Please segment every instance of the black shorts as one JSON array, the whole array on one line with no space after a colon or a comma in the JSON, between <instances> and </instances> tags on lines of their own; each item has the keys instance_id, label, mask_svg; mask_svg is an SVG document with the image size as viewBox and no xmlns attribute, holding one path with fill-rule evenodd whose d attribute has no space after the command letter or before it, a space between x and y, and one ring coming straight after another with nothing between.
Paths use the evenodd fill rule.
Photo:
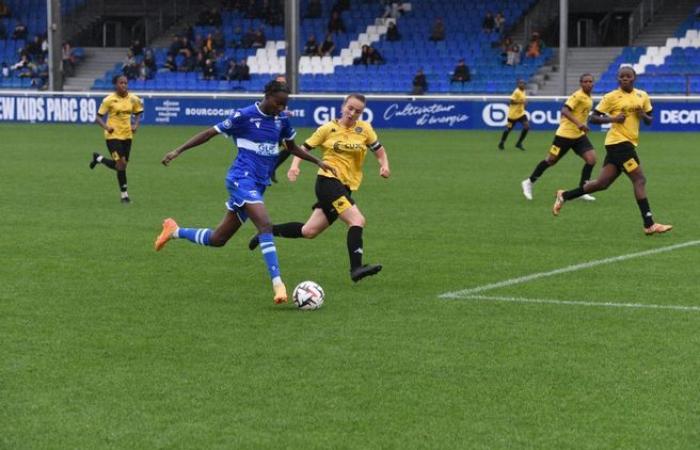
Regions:
<instances>
[{"instance_id":1,"label":"black shorts","mask_svg":"<svg viewBox=\"0 0 700 450\"><path fill-rule=\"evenodd\" d=\"M606 145L606 156L603 165L612 164L616 166L621 172L630 173L637 169L640 165L640 161L636 151L636 147L630 142L624 142L611 145Z\"/></svg>"},{"instance_id":2,"label":"black shorts","mask_svg":"<svg viewBox=\"0 0 700 450\"><path fill-rule=\"evenodd\" d=\"M316 183L315 190L317 198L317 202L313 205L312 209L321 208L328 221L331 224L338 218L339 214L351 207L356 203L351 197L352 192L348 186L342 184L340 180L318 175Z\"/></svg>"},{"instance_id":3,"label":"black shorts","mask_svg":"<svg viewBox=\"0 0 700 450\"><path fill-rule=\"evenodd\" d=\"M557 135L556 134L549 152L549 154L560 159L572 148L577 155L581 156L586 152L593 149L593 146L586 135L580 137L575 139L562 137Z\"/></svg>"},{"instance_id":4,"label":"black shorts","mask_svg":"<svg viewBox=\"0 0 700 450\"><path fill-rule=\"evenodd\" d=\"M130 154L132 140L130 139L123 140L115 139L107 139L106 142L107 147L114 161L117 161L123 158L128 163Z\"/></svg>"},{"instance_id":5,"label":"black shorts","mask_svg":"<svg viewBox=\"0 0 700 450\"><path fill-rule=\"evenodd\" d=\"M516 124L514 123L519 123L523 126L527 121L527 115L523 114L523 115L515 119L508 118L506 126L510 129L511 128Z\"/></svg>"}]
</instances>

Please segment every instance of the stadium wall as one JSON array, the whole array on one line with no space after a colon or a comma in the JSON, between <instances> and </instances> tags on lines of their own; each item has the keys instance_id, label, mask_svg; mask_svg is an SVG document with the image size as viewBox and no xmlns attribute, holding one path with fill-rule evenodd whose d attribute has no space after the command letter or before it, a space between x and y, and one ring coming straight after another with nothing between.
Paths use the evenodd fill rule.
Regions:
<instances>
[{"instance_id":1,"label":"stadium wall","mask_svg":"<svg viewBox=\"0 0 700 450\"><path fill-rule=\"evenodd\" d=\"M419 129L499 129L505 125L506 120L508 96L395 96L378 95L369 97L364 119L371 121L376 128ZM0 122L57 123L93 123L100 102L107 92L69 93L2 91L0 95ZM225 118L232 110L260 99L260 95L240 94L191 94L144 93L139 95L143 98L145 108L142 125L212 125ZM677 96L652 96L655 120L650 131L700 131L700 96L681 97ZM290 102L290 112L294 118L293 122L296 127L315 127L338 115L343 95L296 95ZM533 129L554 130L557 126L564 97L530 97L527 109Z\"/></svg>"}]
</instances>

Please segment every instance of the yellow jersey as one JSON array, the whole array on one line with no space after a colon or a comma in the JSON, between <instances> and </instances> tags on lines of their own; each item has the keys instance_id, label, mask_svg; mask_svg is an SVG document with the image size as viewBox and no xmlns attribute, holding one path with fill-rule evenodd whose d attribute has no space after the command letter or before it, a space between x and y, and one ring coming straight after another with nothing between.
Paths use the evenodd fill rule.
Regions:
<instances>
[{"instance_id":1,"label":"yellow jersey","mask_svg":"<svg viewBox=\"0 0 700 450\"><path fill-rule=\"evenodd\" d=\"M511 101L516 101L520 103L514 104L509 104L508 118L513 120L517 119L521 117L525 114L525 103L527 100L527 96L525 91L518 88L516 88L511 95Z\"/></svg>"},{"instance_id":2,"label":"yellow jersey","mask_svg":"<svg viewBox=\"0 0 700 450\"><path fill-rule=\"evenodd\" d=\"M109 114L106 124L114 128L113 133L108 133L105 129L104 136L107 139L117 139L122 140L131 139L133 135L131 128L131 115L143 112L143 103L139 97L130 93L123 97L113 93L103 99L98 110L99 115Z\"/></svg>"},{"instance_id":3,"label":"yellow jersey","mask_svg":"<svg viewBox=\"0 0 700 450\"><path fill-rule=\"evenodd\" d=\"M318 174L326 177L338 179L353 191L359 188L363 176L362 169L365 157L368 149L375 151L380 147L377 136L370 123L360 120L351 128L347 128L342 125L335 119L319 127L303 144L310 149L321 145L323 154L322 159L336 170L338 176L319 168Z\"/></svg>"},{"instance_id":4,"label":"yellow jersey","mask_svg":"<svg viewBox=\"0 0 700 450\"><path fill-rule=\"evenodd\" d=\"M571 110L572 115L581 123L586 124L593 104L593 101L590 95L585 93L581 88L572 94L564 104ZM586 134L578 128L571 120L562 115L559 126L555 134L562 137L570 139L577 139Z\"/></svg>"},{"instance_id":5,"label":"yellow jersey","mask_svg":"<svg viewBox=\"0 0 700 450\"><path fill-rule=\"evenodd\" d=\"M652 112L652 107L649 96L645 91L634 89L628 93L619 88L604 95L602 99L596 107L596 111L612 116L616 116L623 113L627 116L623 123L612 123L605 140L605 145L612 145L623 142L631 142L634 146L638 146L639 138L640 119L637 115L637 111L643 111L646 113Z\"/></svg>"}]
</instances>

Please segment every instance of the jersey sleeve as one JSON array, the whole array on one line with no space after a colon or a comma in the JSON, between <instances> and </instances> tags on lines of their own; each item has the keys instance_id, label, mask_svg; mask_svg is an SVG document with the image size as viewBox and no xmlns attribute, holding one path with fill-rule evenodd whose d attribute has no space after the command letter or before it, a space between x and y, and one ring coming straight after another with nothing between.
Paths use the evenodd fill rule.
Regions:
<instances>
[{"instance_id":1,"label":"jersey sleeve","mask_svg":"<svg viewBox=\"0 0 700 450\"><path fill-rule=\"evenodd\" d=\"M107 98L103 99L100 105L97 113L101 116L106 114L107 112L108 114L109 108Z\"/></svg>"},{"instance_id":2,"label":"jersey sleeve","mask_svg":"<svg viewBox=\"0 0 700 450\"><path fill-rule=\"evenodd\" d=\"M576 94L572 94L566 101L563 105L567 107L572 111L574 111L579 102L579 98Z\"/></svg>"},{"instance_id":3,"label":"jersey sleeve","mask_svg":"<svg viewBox=\"0 0 700 450\"><path fill-rule=\"evenodd\" d=\"M132 113L134 114L138 114L142 113L144 109L143 105L143 101L137 96L133 96L132 107Z\"/></svg>"},{"instance_id":4,"label":"jersey sleeve","mask_svg":"<svg viewBox=\"0 0 700 450\"><path fill-rule=\"evenodd\" d=\"M607 95L605 95L598 104L595 108L595 110L601 113L608 114L612 111L613 107L611 99L611 96Z\"/></svg>"},{"instance_id":5,"label":"jersey sleeve","mask_svg":"<svg viewBox=\"0 0 700 450\"><path fill-rule=\"evenodd\" d=\"M287 116L283 120L282 128L280 134L280 139L284 141L293 140L296 136L296 131L291 124L291 122Z\"/></svg>"},{"instance_id":6,"label":"jersey sleeve","mask_svg":"<svg viewBox=\"0 0 700 450\"><path fill-rule=\"evenodd\" d=\"M368 125L366 132L366 144L371 151L377 151L381 146L378 140L378 136L371 125Z\"/></svg>"},{"instance_id":7,"label":"jersey sleeve","mask_svg":"<svg viewBox=\"0 0 700 450\"><path fill-rule=\"evenodd\" d=\"M519 99L518 92L520 92L516 89L511 95L510 101L518 101Z\"/></svg>"},{"instance_id":8,"label":"jersey sleeve","mask_svg":"<svg viewBox=\"0 0 700 450\"><path fill-rule=\"evenodd\" d=\"M235 136L241 132L245 119L242 113L238 110L233 113L226 119L214 125L215 130L220 134L224 134L230 136Z\"/></svg>"},{"instance_id":9,"label":"jersey sleeve","mask_svg":"<svg viewBox=\"0 0 700 450\"><path fill-rule=\"evenodd\" d=\"M304 144L309 148L313 148L318 146L322 144L327 139L329 127L326 124L316 129L316 131L306 140Z\"/></svg>"},{"instance_id":10,"label":"jersey sleeve","mask_svg":"<svg viewBox=\"0 0 700 450\"><path fill-rule=\"evenodd\" d=\"M653 109L650 99L649 95L645 92L643 102L643 106L642 106L645 113L650 113Z\"/></svg>"}]
</instances>

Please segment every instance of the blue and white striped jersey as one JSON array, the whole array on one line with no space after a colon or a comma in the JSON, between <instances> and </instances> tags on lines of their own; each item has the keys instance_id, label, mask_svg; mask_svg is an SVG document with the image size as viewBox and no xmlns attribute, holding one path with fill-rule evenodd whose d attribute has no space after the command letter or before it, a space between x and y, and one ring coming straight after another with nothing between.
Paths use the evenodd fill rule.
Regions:
<instances>
[{"instance_id":1,"label":"blue and white striped jersey","mask_svg":"<svg viewBox=\"0 0 700 450\"><path fill-rule=\"evenodd\" d=\"M291 125L287 115L284 111L278 116L273 116L262 113L257 102L252 105L235 111L225 120L215 125L216 131L229 137L234 141L238 149L238 153L226 176L227 180L246 178L252 178L257 183L270 185L270 177L274 169L279 151L279 141L294 139L296 132Z\"/></svg>"}]
</instances>

